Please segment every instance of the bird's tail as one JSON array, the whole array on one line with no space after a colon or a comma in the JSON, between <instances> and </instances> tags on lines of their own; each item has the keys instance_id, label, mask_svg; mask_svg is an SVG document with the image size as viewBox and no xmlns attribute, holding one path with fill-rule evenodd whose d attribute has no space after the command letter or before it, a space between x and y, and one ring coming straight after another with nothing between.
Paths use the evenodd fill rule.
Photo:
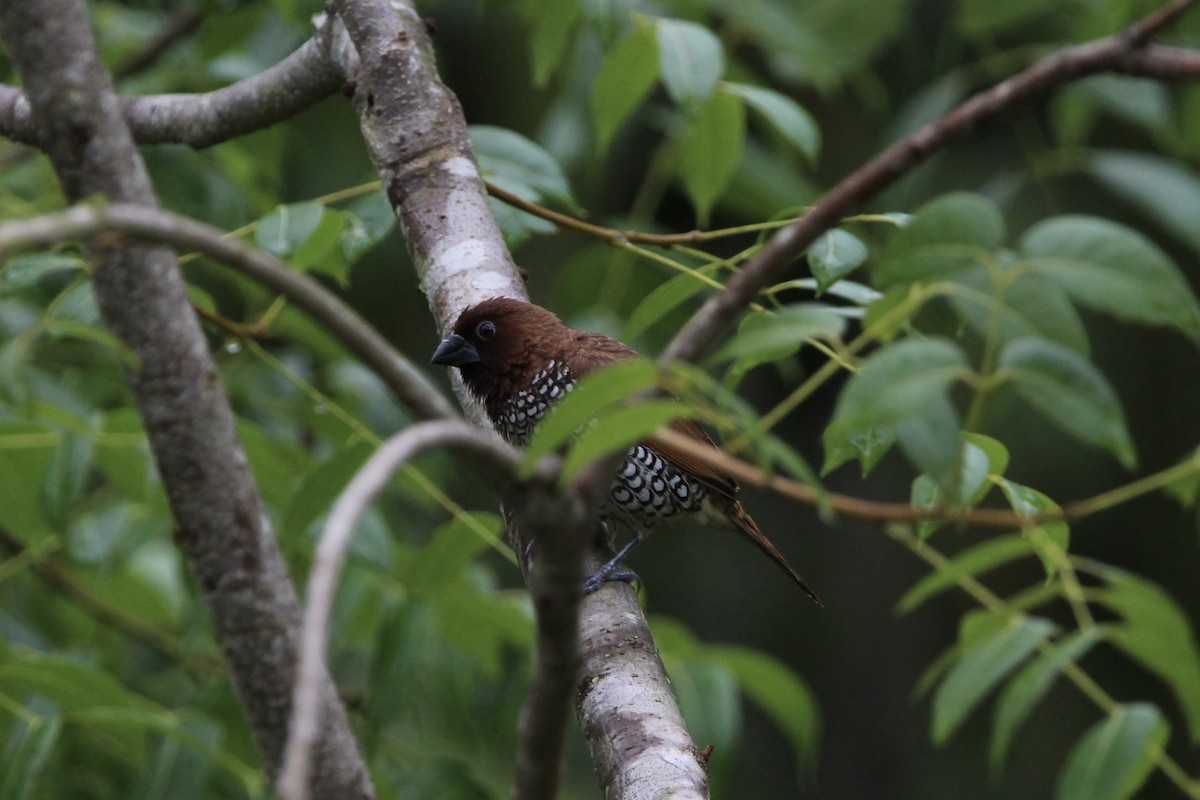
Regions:
<instances>
[{"instance_id":1,"label":"bird's tail","mask_svg":"<svg viewBox=\"0 0 1200 800\"><path fill-rule=\"evenodd\" d=\"M824 606L822 600L803 578L799 575L782 554L760 529L741 503L734 499L728 509L729 518L736 528L756 545L782 569L786 572L793 581L820 606Z\"/></svg>"}]
</instances>

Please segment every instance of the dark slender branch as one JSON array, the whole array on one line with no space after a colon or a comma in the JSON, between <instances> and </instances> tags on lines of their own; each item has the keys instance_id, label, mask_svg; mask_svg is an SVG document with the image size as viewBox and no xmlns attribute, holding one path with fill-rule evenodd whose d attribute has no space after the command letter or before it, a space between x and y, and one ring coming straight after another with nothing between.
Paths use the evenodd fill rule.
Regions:
<instances>
[{"instance_id":1,"label":"dark slender branch","mask_svg":"<svg viewBox=\"0 0 1200 800\"><path fill-rule=\"evenodd\" d=\"M780 231L727 283L726 288L709 299L671 342L659 362L695 360L706 351L729 326L760 290L777 280L794 258L842 219L927 158L973 130L1014 107L1065 82L1104 71L1125 71L1148 67L1142 56L1149 39L1195 4L1196 0L1176 0L1120 33L1094 42L1064 49L986 91L977 94L940 118L885 150L828 191L804 216Z\"/></svg>"},{"instance_id":2,"label":"dark slender branch","mask_svg":"<svg viewBox=\"0 0 1200 800\"><path fill-rule=\"evenodd\" d=\"M196 8L188 8L172 14L163 27L138 51L134 53L113 70L114 80L120 80L131 77L145 71L153 66L177 43L197 30L203 20L202 14Z\"/></svg>"},{"instance_id":3,"label":"dark slender branch","mask_svg":"<svg viewBox=\"0 0 1200 800\"><path fill-rule=\"evenodd\" d=\"M424 451L438 447L448 447L464 451L477 461L482 460L500 488L513 483L521 457L513 450L462 419L425 422L412 426L385 442L358 471L336 500L317 547L309 580L289 732L284 761L276 786L276 796L283 800L308 800L312 753L321 738L321 680L325 670L324 657L328 635L328 622L344 557L361 516L400 468Z\"/></svg>"},{"instance_id":4,"label":"dark slender branch","mask_svg":"<svg viewBox=\"0 0 1200 800\"><path fill-rule=\"evenodd\" d=\"M119 98L120 110L135 139L141 144L176 143L202 148L265 128L289 118L338 91L344 83L344 76L333 65L329 57L329 23L319 28L315 36L278 64L235 84L204 94L171 94ZM26 93L12 86L0 86L0 134L20 143L40 146Z\"/></svg>"},{"instance_id":5,"label":"dark slender branch","mask_svg":"<svg viewBox=\"0 0 1200 800\"><path fill-rule=\"evenodd\" d=\"M1157 44L1151 44L1132 53L1127 62L1118 70L1128 74L1165 80L1195 79L1200 76L1200 51Z\"/></svg>"},{"instance_id":6,"label":"dark slender branch","mask_svg":"<svg viewBox=\"0 0 1200 800\"><path fill-rule=\"evenodd\" d=\"M225 237L220 229L155 208L122 204L103 206L79 205L67 210L30 219L0 223L0 260L15 250L95 236L103 232L118 231L152 241L166 243L182 249L195 250L232 267L285 296L316 319L378 374L403 404L421 418L455 417L457 412L421 372L343 302L317 282L293 270L274 257L239 240Z\"/></svg>"},{"instance_id":7,"label":"dark slender branch","mask_svg":"<svg viewBox=\"0 0 1200 800\"><path fill-rule=\"evenodd\" d=\"M177 539L208 607L228 668L270 780L277 774L286 736L300 607L235 431L234 419L198 320L192 312L174 254L168 247L128 242L119 238L93 241L88 249L96 262L92 283L103 321L137 358L126 374L178 527ZM154 192L96 48L86 10L80 0L27 0L0 3L0 33L26 88L35 137L50 158L69 203L93 196L155 208ZM324 726L313 780L322 796L362 800L375 796L331 679L321 676Z\"/></svg>"}]
</instances>

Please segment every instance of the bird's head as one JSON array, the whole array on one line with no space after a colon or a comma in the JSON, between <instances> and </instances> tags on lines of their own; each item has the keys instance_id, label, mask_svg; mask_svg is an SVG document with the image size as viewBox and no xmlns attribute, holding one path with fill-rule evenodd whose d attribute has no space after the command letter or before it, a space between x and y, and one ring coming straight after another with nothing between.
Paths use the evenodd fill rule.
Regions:
<instances>
[{"instance_id":1,"label":"bird's head","mask_svg":"<svg viewBox=\"0 0 1200 800\"><path fill-rule=\"evenodd\" d=\"M492 298L469 307L462 312L450 332L441 342L432 356L431 363L458 368L466 385L479 399L490 400L495 393L506 390L508 384L519 384L521 380L541 368L567 332L558 317L540 306L508 298Z\"/></svg>"}]
</instances>

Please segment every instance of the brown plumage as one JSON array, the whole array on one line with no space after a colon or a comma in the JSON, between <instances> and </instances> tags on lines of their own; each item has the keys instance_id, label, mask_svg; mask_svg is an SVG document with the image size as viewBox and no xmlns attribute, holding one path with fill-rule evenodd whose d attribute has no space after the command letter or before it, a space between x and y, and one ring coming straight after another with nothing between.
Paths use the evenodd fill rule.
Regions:
<instances>
[{"instance_id":1,"label":"brown plumage","mask_svg":"<svg viewBox=\"0 0 1200 800\"><path fill-rule=\"evenodd\" d=\"M555 401L571 389L576 381L595 369L620 360L639 357L636 352L608 336L569 329L551 312L532 304L506 298L494 298L465 309L433 355L432 363L458 367L466 387L480 400L497 431L513 445L524 446L540 418ZM662 443L633 445L613 483L604 512L629 524L636 536L588 585L593 589L616 569L622 559L650 529L679 514L688 521L731 528L748 537L820 605L820 599L764 534L737 499L738 485L731 476ZM678 432L716 447L697 422L682 419L671 426Z\"/></svg>"}]
</instances>

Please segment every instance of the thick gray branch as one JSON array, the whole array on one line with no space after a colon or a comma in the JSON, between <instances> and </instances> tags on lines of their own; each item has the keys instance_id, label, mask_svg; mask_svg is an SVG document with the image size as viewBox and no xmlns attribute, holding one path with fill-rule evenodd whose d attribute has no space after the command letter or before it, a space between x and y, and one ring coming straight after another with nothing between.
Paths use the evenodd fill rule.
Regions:
<instances>
[{"instance_id":1,"label":"thick gray branch","mask_svg":"<svg viewBox=\"0 0 1200 800\"><path fill-rule=\"evenodd\" d=\"M329 59L328 28L325 24L315 36L278 64L235 84L205 94L172 94L119 98L120 111L139 144L176 143L202 148L265 128L287 119L337 91L345 80ZM0 134L21 143L39 147L37 128L25 92L14 87L0 85Z\"/></svg>"},{"instance_id":2,"label":"thick gray branch","mask_svg":"<svg viewBox=\"0 0 1200 800\"><path fill-rule=\"evenodd\" d=\"M579 601L580 550L593 533L594 519L565 495L514 510L519 525L509 525L517 553L525 552L523 541L536 538L530 584L538 619L539 644L536 682L522 715L516 798L553 797L557 786L563 713L575 688L582 724L596 757L609 798L696 796L695 787L704 784L703 766L694 757L690 775L673 768L682 751L689 759L694 753L636 598L627 586L609 586ZM334 0L352 47L334 42L333 52L343 73L353 77L355 105L368 149L396 212L440 330L447 330L463 307L497 295L526 298L525 289L493 219L457 101L439 79L424 22L409 1ZM635 705L635 715L622 713L617 703L627 699L602 690L623 685L653 686L654 702ZM622 779L627 751L609 746L613 742L637 742L642 765L661 763L665 768L641 773L635 782ZM589 644L583 674L577 678L576 636ZM458 397L475 419L486 425L477 405L459 385ZM644 658L626 658L628 639L639 641ZM582 616L576 630L576 608L581 602ZM624 638L612 638L607 632L620 629Z\"/></svg>"},{"instance_id":3,"label":"thick gray branch","mask_svg":"<svg viewBox=\"0 0 1200 800\"><path fill-rule=\"evenodd\" d=\"M178 526L178 539L213 618L219 642L269 776L273 778L279 767L290 709L300 608L235 432L233 418L200 327L191 310L172 250L163 246L106 241L91 248L97 262L93 284L104 322L137 355L137 365L129 370L128 379ZM126 127L110 79L98 57L85 10L79 0L1 0L0 33L26 85L37 140L49 156L69 201L100 194L112 200L155 207L156 201L143 164ZM322 700L327 724L318 755L314 781L324 797L371 798L373 792L331 681L323 675Z\"/></svg>"}]
</instances>

